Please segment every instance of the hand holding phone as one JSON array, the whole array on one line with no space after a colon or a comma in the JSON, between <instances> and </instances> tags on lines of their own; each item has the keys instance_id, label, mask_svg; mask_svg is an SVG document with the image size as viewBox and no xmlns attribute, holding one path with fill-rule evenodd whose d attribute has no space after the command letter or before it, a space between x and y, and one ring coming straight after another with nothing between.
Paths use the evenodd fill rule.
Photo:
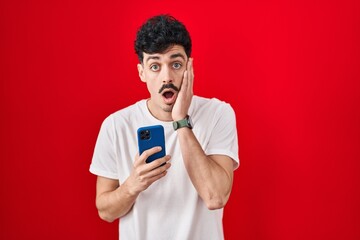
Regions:
<instances>
[{"instance_id":1,"label":"hand holding phone","mask_svg":"<svg viewBox=\"0 0 360 240\"><path fill-rule=\"evenodd\" d=\"M166 155L165 144L165 139L164 130L163 126L159 125L154 125L152 126L148 126L139 128L137 131L138 142L139 154L140 155L146 150L155 147L159 146L162 148L161 151L154 154L150 156L146 159L146 163L149 163L157 159L165 156Z\"/></svg>"},{"instance_id":2,"label":"hand holding phone","mask_svg":"<svg viewBox=\"0 0 360 240\"><path fill-rule=\"evenodd\" d=\"M139 154L135 158L134 164L133 166L134 168L127 180L127 185L132 193L137 194L147 189L149 186L163 177L166 176L168 168L172 165L168 161L170 160L170 156L166 156L165 145L165 141L164 128L160 125L153 126L140 127L137 131L137 135ZM150 163L160 158L160 160L153 163ZM143 154L144 150L148 153L147 155ZM157 148L155 147L161 147L161 151ZM149 156L148 154L153 154Z\"/></svg>"}]
</instances>

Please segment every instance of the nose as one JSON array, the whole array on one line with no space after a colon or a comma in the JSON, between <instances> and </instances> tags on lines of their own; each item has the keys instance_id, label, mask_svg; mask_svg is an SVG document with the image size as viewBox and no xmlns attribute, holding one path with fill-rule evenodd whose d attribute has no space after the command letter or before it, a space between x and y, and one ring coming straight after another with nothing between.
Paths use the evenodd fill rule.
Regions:
<instances>
[{"instance_id":1,"label":"nose","mask_svg":"<svg viewBox=\"0 0 360 240\"><path fill-rule=\"evenodd\" d=\"M173 75L171 69L168 68L170 67L163 67L161 71L161 78L163 83L165 84L172 83L173 81Z\"/></svg>"}]
</instances>

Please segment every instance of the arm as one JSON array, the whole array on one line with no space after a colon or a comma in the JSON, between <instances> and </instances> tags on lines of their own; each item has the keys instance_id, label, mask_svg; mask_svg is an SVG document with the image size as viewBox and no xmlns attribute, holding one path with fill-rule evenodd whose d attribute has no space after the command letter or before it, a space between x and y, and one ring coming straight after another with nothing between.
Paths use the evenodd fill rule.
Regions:
<instances>
[{"instance_id":1,"label":"arm","mask_svg":"<svg viewBox=\"0 0 360 240\"><path fill-rule=\"evenodd\" d=\"M138 195L131 194L125 184L119 186L118 180L109 179L104 177L98 176L96 186L96 205L100 218L106 221L111 222L118 218L122 217L128 213L132 207Z\"/></svg>"},{"instance_id":2,"label":"arm","mask_svg":"<svg viewBox=\"0 0 360 240\"><path fill-rule=\"evenodd\" d=\"M124 182L123 184L119 184L118 180L109 179L99 176L98 175L96 187L96 206L98 210L100 218L106 221L111 222L126 215L131 209L138 195L147 188L154 182L165 176L170 165L167 161L171 160L169 155L147 164L145 161L147 157L161 150L156 147L151 149L144 151L142 155L136 157L133 170L128 178ZM163 166L157 167L164 163L167 163Z\"/></svg>"},{"instance_id":3,"label":"arm","mask_svg":"<svg viewBox=\"0 0 360 240\"><path fill-rule=\"evenodd\" d=\"M207 156L204 152L191 129L187 128L182 128L177 130L185 166L190 178L200 197L202 198L206 205L210 210L222 208L225 206L229 198L233 181L233 161L230 157L223 155L215 155Z\"/></svg>"},{"instance_id":4,"label":"arm","mask_svg":"<svg viewBox=\"0 0 360 240\"><path fill-rule=\"evenodd\" d=\"M203 200L209 209L218 209L224 207L228 200L231 191L233 179L233 161L230 157L223 155L215 155L207 156L190 128L181 128L177 130L185 166L191 180L199 195ZM193 59L189 59L187 66L187 70L185 71L181 88L172 112L172 117L174 121L182 119L187 115L193 94L193 81L194 77L193 66Z\"/></svg>"}]
</instances>

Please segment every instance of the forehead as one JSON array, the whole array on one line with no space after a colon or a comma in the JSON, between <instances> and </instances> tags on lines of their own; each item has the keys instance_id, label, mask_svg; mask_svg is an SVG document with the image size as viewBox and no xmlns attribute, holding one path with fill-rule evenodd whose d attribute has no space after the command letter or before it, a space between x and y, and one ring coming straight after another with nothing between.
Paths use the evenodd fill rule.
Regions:
<instances>
[{"instance_id":1,"label":"forehead","mask_svg":"<svg viewBox=\"0 0 360 240\"><path fill-rule=\"evenodd\" d=\"M185 52L184 47L180 45L175 45L171 46L163 52L161 53L157 53L149 54L144 52L143 54L144 56L144 63L148 62L150 60L156 60L163 61L179 58L183 59L185 61L187 60L187 56Z\"/></svg>"}]
</instances>

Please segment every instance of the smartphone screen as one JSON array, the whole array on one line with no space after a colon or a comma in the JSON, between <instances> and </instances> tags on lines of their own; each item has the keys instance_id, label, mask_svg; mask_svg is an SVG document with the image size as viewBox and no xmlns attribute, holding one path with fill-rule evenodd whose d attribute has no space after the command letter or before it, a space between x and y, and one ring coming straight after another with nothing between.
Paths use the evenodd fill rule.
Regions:
<instances>
[{"instance_id":1,"label":"smartphone screen","mask_svg":"<svg viewBox=\"0 0 360 240\"><path fill-rule=\"evenodd\" d=\"M158 146L159 146L163 149L161 151L156 153L152 155L147 158L146 162L149 163L157 159L165 156L166 155L165 146L165 139L164 130L163 126L159 125L154 125L152 126L148 126L139 128L137 131L138 142L139 154L140 156L145 150Z\"/></svg>"}]
</instances>

